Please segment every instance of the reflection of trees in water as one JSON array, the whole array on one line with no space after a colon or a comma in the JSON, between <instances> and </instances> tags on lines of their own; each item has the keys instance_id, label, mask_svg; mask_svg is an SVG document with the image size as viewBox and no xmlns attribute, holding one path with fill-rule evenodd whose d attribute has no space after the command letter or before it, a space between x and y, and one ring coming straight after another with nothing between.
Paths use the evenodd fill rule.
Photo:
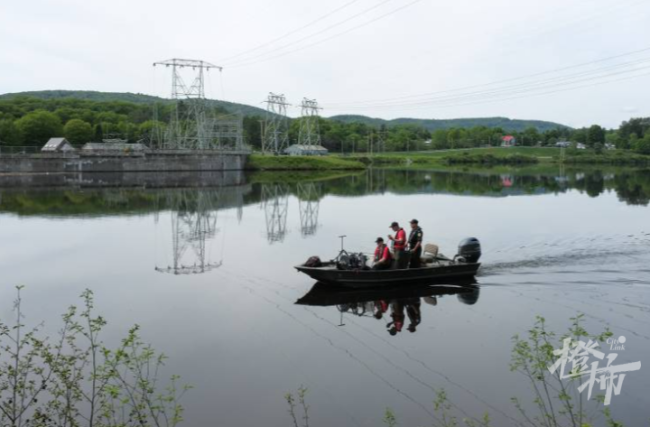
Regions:
<instances>
[{"instance_id":1,"label":"reflection of trees in water","mask_svg":"<svg viewBox=\"0 0 650 427\"><path fill-rule=\"evenodd\" d=\"M420 193L443 194L476 195L496 197L537 194L563 193L573 189L583 192L594 198L608 191L615 191L622 201L636 205L648 205L650 201L650 170L615 169L605 172L601 170L574 171L561 168L556 172L527 173L523 170L514 170L510 172L466 171L384 170L370 169L364 174L352 177L347 177L323 182L323 194L356 195L389 192L400 194L416 194Z\"/></svg>"},{"instance_id":2,"label":"reflection of trees in water","mask_svg":"<svg viewBox=\"0 0 650 427\"><path fill-rule=\"evenodd\" d=\"M261 195L262 201L261 205L265 212L266 224L267 238L270 243L283 241L286 234L286 228L288 208L289 190L287 186L282 184L262 184L262 190Z\"/></svg>"},{"instance_id":3,"label":"reflection of trees in water","mask_svg":"<svg viewBox=\"0 0 650 427\"><path fill-rule=\"evenodd\" d=\"M298 183L297 189L298 195L301 226L301 232L303 236L314 235L318 227L318 219L320 199L320 189L316 187L316 183L311 182L305 183Z\"/></svg>"},{"instance_id":4,"label":"reflection of trees in water","mask_svg":"<svg viewBox=\"0 0 650 427\"><path fill-rule=\"evenodd\" d=\"M221 195L218 189L210 190L169 190L161 194L166 206L171 208L172 251L173 261L172 265L167 267L156 267L156 271L171 273L176 275L183 274L197 274L206 272L221 266L222 262L210 262L206 247L207 241L213 239L217 233L217 209Z\"/></svg>"}]
</instances>

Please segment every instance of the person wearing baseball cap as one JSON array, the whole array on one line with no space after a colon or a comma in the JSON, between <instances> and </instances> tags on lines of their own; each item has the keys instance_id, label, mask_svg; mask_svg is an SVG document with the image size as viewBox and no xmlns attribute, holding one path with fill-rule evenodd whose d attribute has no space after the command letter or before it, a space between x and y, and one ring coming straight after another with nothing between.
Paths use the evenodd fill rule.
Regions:
<instances>
[{"instance_id":1,"label":"person wearing baseball cap","mask_svg":"<svg viewBox=\"0 0 650 427\"><path fill-rule=\"evenodd\" d=\"M373 270L385 270L390 268L392 261L392 257L387 245L385 245L383 238L379 237L376 240L377 246L375 250L373 259L374 263L372 267Z\"/></svg>"},{"instance_id":2,"label":"person wearing baseball cap","mask_svg":"<svg viewBox=\"0 0 650 427\"><path fill-rule=\"evenodd\" d=\"M422 244L423 232L421 228L419 227L419 223L417 219L412 219L410 222L411 228L411 232L408 239L408 243L410 252L410 261L409 268L418 268L421 266Z\"/></svg>"},{"instance_id":3,"label":"person wearing baseball cap","mask_svg":"<svg viewBox=\"0 0 650 427\"><path fill-rule=\"evenodd\" d=\"M396 268L403 269L407 267L407 258L405 250L406 246L406 234L403 228L399 226L398 222L392 222L390 228L396 233L395 236L391 235L387 238L393 242L393 253L396 263Z\"/></svg>"}]
</instances>

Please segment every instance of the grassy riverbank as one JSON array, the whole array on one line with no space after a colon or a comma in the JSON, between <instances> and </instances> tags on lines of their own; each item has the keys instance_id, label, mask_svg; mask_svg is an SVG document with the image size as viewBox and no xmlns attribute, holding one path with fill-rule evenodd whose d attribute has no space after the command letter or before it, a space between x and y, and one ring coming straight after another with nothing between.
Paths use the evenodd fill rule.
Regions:
<instances>
[{"instance_id":1,"label":"grassy riverbank","mask_svg":"<svg viewBox=\"0 0 650 427\"><path fill-rule=\"evenodd\" d=\"M248 159L245 169L250 170L260 171L264 170L275 171L287 170L291 171L308 170L361 170L366 168L365 164L356 159L348 158L343 158L336 156L326 156L322 157L312 156L272 156L253 154Z\"/></svg>"},{"instance_id":2,"label":"grassy riverbank","mask_svg":"<svg viewBox=\"0 0 650 427\"><path fill-rule=\"evenodd\" d=\"M534 147L516 147L506 148L495 147L489 148L454 150L445 150L425 152L411 152L379 154L371 157L363 155L354 156L345 158L355 159L366 164L382 167L421 167L467 165L492 166L502 165L519 166L542 164L550 164L611 165L650 166L650 156L637 154L629 151L618 150L598 152L591 150L573 150L567 149L563 157L560 149L556 148Z\"/></svg>"}]
</instances>

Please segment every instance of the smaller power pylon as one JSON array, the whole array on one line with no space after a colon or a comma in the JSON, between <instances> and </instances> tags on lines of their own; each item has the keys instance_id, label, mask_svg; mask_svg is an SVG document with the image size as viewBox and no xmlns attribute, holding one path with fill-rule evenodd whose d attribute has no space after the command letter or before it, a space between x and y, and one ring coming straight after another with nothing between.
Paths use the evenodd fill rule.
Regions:
<instances>
[{"instance_id":1,"label":"smaller power pylon","mask_svg":"<svg viewBox=\"0 0 650 427\"><path fill-rule=\"evenodd\" d=\"M290 105L283 94L279 94L269 93L268 97L266 101L267 107L265 119L263 124L262 145L262 152L266 154L279 154L289 146L289 130L287 112L287 107Z\"/></svg>"},{"instance_id":2,"label":"smaller power pylon","mask_svg":"<svg viewBox=\"0 0 650 427\"><path fill-rule=\"evenodd\" d=\"M301 105L301 113L299 137L299 145L321 145L321 141L319 127L319 110L321 109L315 99L311 99L303 98Z\"/></svg>"}]
</instances>

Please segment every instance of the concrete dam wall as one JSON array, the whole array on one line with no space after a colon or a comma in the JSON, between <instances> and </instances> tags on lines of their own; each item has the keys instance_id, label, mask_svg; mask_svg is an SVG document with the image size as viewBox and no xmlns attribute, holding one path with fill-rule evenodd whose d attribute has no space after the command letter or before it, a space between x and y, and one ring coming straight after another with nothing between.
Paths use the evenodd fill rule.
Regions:
<instances>
[{"instance_id":1,"label":"concrete dam wall","mask_svg":"<svg viewBox=\"0 0 650 427\"><path fill-rule=\"evenodd\" d=\"M0 156L0 174L20 173L24 174L55 173L95 173L118 172L175 172L243 170L246 164L247 154L219 153L190 153L186 154L157 152L148 154L141 153L129 155L67 154L37 154L12 157Z\"/></svg>"}]
</instances>

